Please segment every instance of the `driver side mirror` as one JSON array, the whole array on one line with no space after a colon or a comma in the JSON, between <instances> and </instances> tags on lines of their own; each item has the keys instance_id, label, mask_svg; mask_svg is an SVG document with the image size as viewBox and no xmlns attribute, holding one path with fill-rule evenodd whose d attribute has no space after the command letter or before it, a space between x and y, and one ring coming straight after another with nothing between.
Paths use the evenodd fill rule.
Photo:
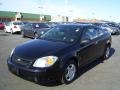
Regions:
<instances>
[{"instance_id":1,"label":"driver side mirror","mask_svg":"<svg viewBox=\"0 0 120 90\"><path fill-rule=\"evenodd\" d=\"M81 46L83 46L89 43L90 41L90 39L85 39L80 41L82 42L81 43L80 42Z\"/></svg>"}]
</instances>

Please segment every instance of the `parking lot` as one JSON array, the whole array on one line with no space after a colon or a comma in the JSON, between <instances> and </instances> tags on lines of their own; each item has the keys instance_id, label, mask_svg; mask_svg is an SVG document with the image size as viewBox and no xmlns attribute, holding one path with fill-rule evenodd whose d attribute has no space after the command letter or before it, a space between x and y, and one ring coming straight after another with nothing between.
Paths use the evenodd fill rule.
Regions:
<instances>
[{"instance_id":1,"label":"parking lot","mask_svg":"<svg viewBox=\"0 0 120 90\"><path fill-rule=\"evenodd\" d=\"M60 84L56 82L53 82L55 83L45 85L41 84L37 84L28 80L26 80L15 75L8 71L7 64L7 59L11 52L12 48L16 47L18 45L27 41L32 40L29 38L22 38L22 36L18 34L12 35L8 33L4 33L4 31L0 30L0 90L120 90L120 44L119 39L120 41L120 35L118 36L116 35L112 36L112 42L111 57L107 60L103 62L97 60L94 62L81 69L81 72L78 77L75 81L68 85Z\"/></svg>"}]
</instances>

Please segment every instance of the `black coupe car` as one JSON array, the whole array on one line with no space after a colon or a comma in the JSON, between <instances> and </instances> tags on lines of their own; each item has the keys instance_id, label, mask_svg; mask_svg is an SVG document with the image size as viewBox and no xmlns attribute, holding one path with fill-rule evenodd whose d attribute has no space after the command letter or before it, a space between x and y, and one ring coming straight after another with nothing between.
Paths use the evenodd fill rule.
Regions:
<instances>
[{"instance_id":1,"label":"black coupe car","mask_svg":"<svg viewBox=\"0 0 120 90\"><path fill-rule=\"evenodd\" d=\"M17 74L17 75L21 75L32 78L36 81L43 82L50 82L54 80L59 80L63 83L67 84L71 82L75 79L78 70L85 65L93 61L98 58L106 59L109 58L111 47L111 34L107 32L106 32L100 28L93 25L83 24L68 24L64 25L59 25L53 28L39 38L34 40L29 41L22 44L13 49L10 56L7 61L8 67L10 71Z\"/></svg>"}]
</instances>

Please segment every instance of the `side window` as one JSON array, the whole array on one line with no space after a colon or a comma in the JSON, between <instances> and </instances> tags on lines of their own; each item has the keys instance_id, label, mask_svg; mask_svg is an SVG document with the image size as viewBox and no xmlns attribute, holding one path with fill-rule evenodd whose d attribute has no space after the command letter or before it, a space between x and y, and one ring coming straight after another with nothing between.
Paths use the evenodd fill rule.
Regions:
<instances>
[{"instance_id":1,"label":"side window","mask_svg":"<svg viewBox=\"0 0 120 90\"><path fill-rule=\"evenodd\" d=\"M97 30L95 28L91 27L88 28L87 27L82 37L82 41L84 39L92 40L96 38L98 34L97 35Z\"/></svg>"},{"instance_id":2,"label":"side window","mask_svg":"<svg viewBox=\"0 0 120 90\"><path fill-rule=\"evenodd\" d=\"M105 31L103 29L99 28L98 28L97 32L98 30L98 36L100 36L104 35Z\"/></svg>"}]
</instances>

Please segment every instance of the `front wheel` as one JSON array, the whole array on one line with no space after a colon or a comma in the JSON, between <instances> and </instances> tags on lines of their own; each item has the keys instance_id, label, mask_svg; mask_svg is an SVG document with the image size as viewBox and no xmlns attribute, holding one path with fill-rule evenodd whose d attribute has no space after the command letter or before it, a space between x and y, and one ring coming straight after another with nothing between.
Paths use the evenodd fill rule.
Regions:
<instances>
[{"instance_id":1,"label":"front wheel","mask_svg":"<svg viewBox=\"0 0 120 90\"><path fill-rule=\"evenodd\" d=\"M61 82L65 84L69 84L70 83L75 79L77 72L77 66L75 62L74 61L70 61L65 67L62 75Z\"/></svg>"},{"instance_id":2,"label":"front wheel","mask_svg":"<svg viewBox=\"0 0 120 90\"><path fill-rule=\"evenodd\" d=\"M8 30L4 29L4 32L7 33L7 31Z\"/></svg>"}]
</instances>

